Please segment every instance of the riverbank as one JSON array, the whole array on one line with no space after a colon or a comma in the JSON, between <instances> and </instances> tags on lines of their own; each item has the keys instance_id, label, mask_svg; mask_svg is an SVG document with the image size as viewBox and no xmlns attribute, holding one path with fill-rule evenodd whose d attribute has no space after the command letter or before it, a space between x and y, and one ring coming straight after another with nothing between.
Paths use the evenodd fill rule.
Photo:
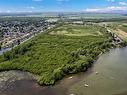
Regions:
<instances>
[{"instance_id":1,"label":"riverbank","mask_svg":"<svg viewBox=\"0 0 127 95\"><path fill-rule=\"evenodd\" d=\"M48 95L73 95L83 95L94 95L95 93L98 95L126 95L127 88L127 84L126 83L127 77L126 72L127 66L126 62L127 62L126 56L127 58L127 48L119 48L115 49L109 50L111 51L104 54L102 54L92 67L86 72L84 72L77 74L67 76L61 80L53 86L47 86L45 87L37 85L36 81L32 79L15 81L16 82L11 83L7 89L4 89L4 92L0 93L2 95L6 94L7 95ZM29 76L25 74L21 74L17 76L24 75L22 76L27 77ZM85 88L85 84L87 84L90 86L86 87ZM95 73L98 72L98 74ZM22 73L24 73L23 71ZM5 73L4 75L6 75ZM0 90L1 92L1 88Z\"/></svg>"},{"instance_id":2,"label":"riverbank","mask_svg":"<svg viewBox=\"0 0 127 95\"><path fill-rule=\"evenodd\" d=\"M0 67L0 71L16 70L27 71L34 74L40 76L36 79L40 85L54 85L56 81L60 80L61 79L65 76L69 74L74 74L82 71L86 71L89 67L91 67L94 61L97 60L97 56L100 54L105 52L114 47L115 48L116 46L112 44L112 37L104 31L107 31L98 25L97 27L90 25L85 26L81 25L60 25L60 26L53 28L50 32L54 31L54 35L52 35L48 32L46 33L42 33L39 35L20 45L16 47L12 50L7 52L3 55L0 56L0 63L1 61ZM72 34L82 34L86 36L67 36L63 34L58 34L59 31L64 31L62 30L68 31L65 33ZM125 45L122 42L120 46ZM89 34L88 36L88 32L92 34ZM99 35L98 33L99 30ZM101 31L101 36L100 34Z\"/></svg>"},{"instance_id":3,"label":"riverbank","mask_svg":"<svg viewBox=\"0 0 127 95\"><path fill-rule=\"evenodd\" d=\"M111 51L104 54L100 57L92 69L93 74L92 72L88 77L85 77L80 81L76 83L70 87L69 88L67 95L73 94L74 95L96 95L94 94L101 95L126 95L127 87L126 81L127 77L125 70L126 72L127 63L126 65L127 59L126 61L127 53L127 49L126 47L124 48L119 48L111 50ZM85 83L86 84L90 85L87 87L85 87ZM95 73L98 72L98 74Z\"/></svg>"}]
</instances>

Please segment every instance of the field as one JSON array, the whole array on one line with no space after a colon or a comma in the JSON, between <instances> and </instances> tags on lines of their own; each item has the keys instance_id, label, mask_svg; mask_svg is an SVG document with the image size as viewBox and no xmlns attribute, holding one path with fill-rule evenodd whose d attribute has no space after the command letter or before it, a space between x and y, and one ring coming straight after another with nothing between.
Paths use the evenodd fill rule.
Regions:
<instances>
[{"instance_id":1,"label":"field","mask_svg":"<svg viewBox=\"0 0 127 95\"><path fill-rule=\"evenodd\" d=\"M119 26L120 29L127 33L127 24L122 24L124 25Z\"/></svg>"},{"instance_id":2,"label":"field","mask_svg":"<svg viewBox=\"0 0 127 95\"><path fill-rule=\"evenodd\" d=\"M127 41L127 23L123 22L114 22L116 23L112 23L108 24L108 26L111 30L112 29L113 32L115 33L121 38L126 41Z\"/></svg>"},{"instance_id":3,"label":"field","mask_svg":"<svg viewBox=\"0 0 127 95\"><path fill-rule=\"evenodd\" d=\"M79 73L77 72L85 71L91 66L93 62L97 59L98 55L104 52L113 47L112 43L112 39L107 33L106 35L105 29L98 26L97 27L89 25L90 26L68 25L59 25L52 29L51 29L44 33L40 34L26 42L16 47L0 56L0 71L11 70L16 70L27 71L32 73L36 75L38 75L37 80L40 85L53 85L57 80L62 79L65 75L70 74Z\"/></svg>"},{"instance_id":4,"label":"field","mask_svg":"<svg viewBox=\"0 0 127 95\"><path fill-rule=\"evenodd\" d=\"M75 36L87 36L91 35L94 36L98 36L103 35L100 31L100 27L98 26L90 25L92 26L88 25L63 25L55 29L51 32L48 34L55 35L60 35Z\"/></svg>"}]
</instances>

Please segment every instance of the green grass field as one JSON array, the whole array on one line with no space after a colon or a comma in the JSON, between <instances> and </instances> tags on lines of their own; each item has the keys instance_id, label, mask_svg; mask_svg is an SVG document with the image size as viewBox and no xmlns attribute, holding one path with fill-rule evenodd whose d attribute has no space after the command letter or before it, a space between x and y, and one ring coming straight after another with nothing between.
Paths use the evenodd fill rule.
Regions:
<instances>
[{"instance_id":1,"label":"green grass field","mask_svg":"<svg viewBox=\"0 0 127 95\"><path fill-rule=\"evenodd\" d=\"M121 25L119 28L125 32L127 33L127 24L125 25Z\"/></svg>"},{"instance_id":2,"label":"green grass field","mask_svg":"<svg viewBox=\"0 0 127 95\"><path fill-rule=\"evenodd\" d=\"M127 23L125 22L110 22L112 23L107 23L108 28L109 28L115 33L122 39L127 42Z\"/></svg>"},{"instance_id":3,"label":"green grass field","mask_svg":"<svg viewBox=\"0 0 127 95\"><path fill-rule=\"evenodd\" d=\"M40 34L37 36L24 43L5 53L1 56L0 57L0 71L11 70L16 70L27 71L39 76L38 77L37 80L40 85L51 85L55 83L58 80L62 78L66 75L68 74L72 74L83 71L87 70L97 58L99 54L106 51L110 48L113 47L111 37L110 38L108 34L106 34L105 29L99 27L87 26L87 28L83 26L69 25L62 25L50 30L47 32ZM79 36L70 36L70 34L74 34ZM58 30L60 33L60 35L58 35ZM64 34L63 31L67 31ZM53 31L54 35L51 35ZM61 36L61 32L63 33ZM99 31L100 33L96 32Z\"/></svg>"},{"instance_id":4,"label":"green grass field","mask_svg":"<svg viewBox=\"0 0 127 95\"><path fill-rule=\"evenodd\" d=\"M52 35L60 35L75 36L90 36L88 35L96 36L103 35L100 31L100 27L98 26L90 25L92 26L88 25L72 25L66 24L68 25L63 25L55 29L53 29L55 30L49 33Z\"/></svg>"},{"instance_id":5,"label":"green grass field","mask_svg":"<svg viewBox=\"0 0 127 95\"><path fill-rule=\"evenodd\" d=\"M108 25L110 28L115 30L120 29L125 32L127 32L127 23L117 22L113 23L111 23Z\"/></svg>"}]
</instances>

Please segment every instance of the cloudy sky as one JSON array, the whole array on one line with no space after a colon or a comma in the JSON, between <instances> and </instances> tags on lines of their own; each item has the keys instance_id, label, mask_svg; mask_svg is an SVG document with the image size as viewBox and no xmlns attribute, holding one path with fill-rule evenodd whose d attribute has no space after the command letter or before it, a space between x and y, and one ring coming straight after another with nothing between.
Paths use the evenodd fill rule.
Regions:
<instances>
[{"instance_id":1,"label":"cloudy sky","mask_svg":"<svg viewBox=\"0 0 127 95\"><path fill-rule=\"evenodd\" d=\"M127 0L0 0L0 13L3 12L8 12L6 13L15 12L60 12L58 11L67 12L83 12L81 11L88 12L109 12L116 11L123 12L127 11Z\"/></svg>"}]
</instances>

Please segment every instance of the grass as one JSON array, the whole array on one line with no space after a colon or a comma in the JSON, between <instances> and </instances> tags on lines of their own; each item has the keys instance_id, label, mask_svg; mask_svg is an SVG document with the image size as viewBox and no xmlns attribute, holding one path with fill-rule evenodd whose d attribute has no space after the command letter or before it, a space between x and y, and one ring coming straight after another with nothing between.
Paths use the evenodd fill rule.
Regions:
<instances>
[{"instance_id":1,"label":"grass","mask_svg":"<svg viewBox=\"0 0 127 95\"><path fill-rule=\"evenodd\" d=\"M48 33L43 33L18 46L13 49L12 50L5 53L1 56L0 57L0 71L11 70L17 70L26 71L30 72L39 76L37 80L40 85L53 85L57 80L62 79L65 75L70 74L72 74L87 70L97 58L99 54L106 51L110 48L113 47L111 39L108 34L106 34L105 29L99 27L87 26L88 28L81 26L77 25L60 25L48 31L46 32ZM80 36L68 36L63 33L63 35L59 35L57 34L58 30L64 32L62 31L67 31L67 34L84 35L88 33L92 35ZM102 35L100 35L95 31L99 31ZM52 32L56 33L52 36L51 34Z\"/></svg>"},{"instance_id":2,"label":"grass","mask_svg":"<svg viewBox=\"0 0 127 95\"><path fill-rule=\"evenodd\" d=\"M108 27L122 39L127 42L127 24L124 22L117 22L113 23L113 22L109 24L108 23Z\"/></svg>"},{"instance_id":3,"label":"grass","mask_svg":"<svg viewBox=\"0 0 127 95\"><path fill-rule=\"evenodd\" d=\"M95 36L104 35L100 32L100 28L101 27L97 26L92 25L94 26L90 25L92 26L88 25L63 25L55 29L53 30L55 31L50 32L50 34L55 35L60 35L75 36L87 36L91 35Z\"/></svg>"},{"instance_id":4,"label":"grass","mask_svg":"<svg viewBox=\"0 0 127 95\"><path fill-rule=\"evenodd\" d=\"M127 25L123 25L119 27L121 28L120 29L127 33Z\"/></svg>"}]
</instances>

